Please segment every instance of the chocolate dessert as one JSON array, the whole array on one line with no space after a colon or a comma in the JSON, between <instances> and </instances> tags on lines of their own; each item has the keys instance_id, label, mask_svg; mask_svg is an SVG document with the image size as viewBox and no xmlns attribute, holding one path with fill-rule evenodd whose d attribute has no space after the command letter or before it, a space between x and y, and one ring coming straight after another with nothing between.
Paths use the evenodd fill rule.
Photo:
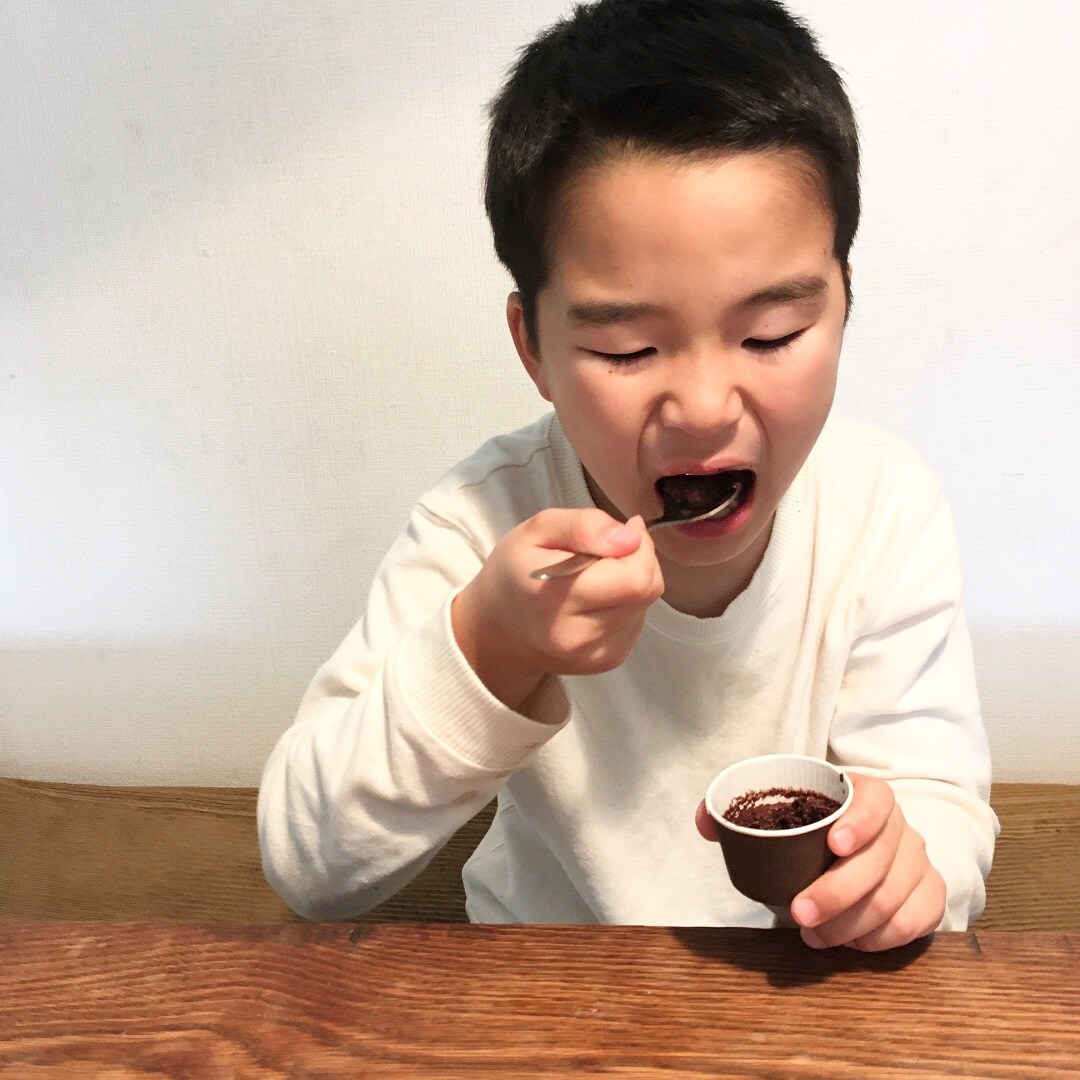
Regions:
<instances>
[{"instance_id":1,"label":"chocolate dessert","mask_svg":"<svg viewBox=\"0 0 1080 1080\"><path fill-rule=\"evenodd\" d=\"M768 830L780 830L791 829L815 823L835 812L842 805L838 801L822 793L806 789L782 788L773 788L761 791L751 791L733 799L723 816L728 821L741 827Z\"/></svg>"}]
</instances>

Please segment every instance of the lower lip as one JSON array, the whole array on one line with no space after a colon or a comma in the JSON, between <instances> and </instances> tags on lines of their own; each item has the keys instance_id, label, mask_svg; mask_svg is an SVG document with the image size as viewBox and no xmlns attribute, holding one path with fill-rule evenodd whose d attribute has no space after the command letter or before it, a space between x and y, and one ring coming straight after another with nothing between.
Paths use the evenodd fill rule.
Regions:
<instances>
[{"instance_id":1,"label":"lower lip","mask_svg":"<svg viewBox=\"0 0 1080 1080\"><path fill-rule=\"evenodd\" d=\"M750 494L735 512L719 519L674 526L675 531L689 539L701 540L714 539L730 535L740 529L746 522L752 510L756 491L751 490Z\"/></svg>"}]
</instances>

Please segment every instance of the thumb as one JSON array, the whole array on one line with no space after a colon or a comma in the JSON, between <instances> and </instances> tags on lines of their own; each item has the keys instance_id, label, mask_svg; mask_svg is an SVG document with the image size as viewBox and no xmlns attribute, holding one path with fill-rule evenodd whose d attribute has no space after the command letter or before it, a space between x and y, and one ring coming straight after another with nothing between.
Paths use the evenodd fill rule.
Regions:
<instances>
[{"instance_id":1,"label":"thumb","mask_svg":"<svg viewBox=\"0 0 1080 1080\"><path fill-rule=\"evenodd\" d=\"M620 557L631 554L641 546L642 537L645 533L643 519L639 516L635 516L623 524L618 525L606 531L601 540L607 549L606 554L613 557Z\"/></svg>"},{"instance_id":2,"label":"thumb","mask_svg":"<svg viewBox=\"0 0 1080 1080\"><path fill-rule=\"evenodd\" d=\"M598 509L590 509L575 512L568 523L570 527L569 549L609 557L621 557L631 554L640 547L643 531L639 518L623 523L618 522L606 513Z\"/></svg>"},{"instance_id":3,"label":"thumb","mask_svg":"<svg viewBox=\"0 0 1080 1080\"><path fill-rule=\"evenodd\" d=\"M719 840L719 828L707 810L703 799L697 807L695 814L695 824L699 833L704 839L715 842Z\"/></svg>"}]
</instances>

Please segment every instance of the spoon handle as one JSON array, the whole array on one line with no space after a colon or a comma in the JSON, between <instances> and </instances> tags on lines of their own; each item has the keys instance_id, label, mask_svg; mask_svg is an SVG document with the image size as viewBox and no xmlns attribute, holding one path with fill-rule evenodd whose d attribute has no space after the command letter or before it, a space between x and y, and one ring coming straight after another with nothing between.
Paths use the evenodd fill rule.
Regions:
<instances>
[{"instance_id":1,"label":"spoon handle","mask_svg":"<svg viewBox=\"0 0 1080 1080\"><path fill-rule=\"evenodd\" d=\"M558 562L531 572L530 577L537 580L549 580L574 575L602 557L589 553L578 553Z\"/></svg>"}]
</instances>

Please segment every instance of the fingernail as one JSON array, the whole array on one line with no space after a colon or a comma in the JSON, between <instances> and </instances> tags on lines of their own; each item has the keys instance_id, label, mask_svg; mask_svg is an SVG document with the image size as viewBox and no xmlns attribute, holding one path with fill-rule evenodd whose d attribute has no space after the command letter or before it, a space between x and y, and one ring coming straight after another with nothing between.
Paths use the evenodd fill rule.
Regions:
<instances>
[{"instance_id":1,"label":"fingernail","mask_svg":"<svg viewBox=\"0 0 1080 1080\"><path fill-rule=\"evenodd\" d=\"M833 849L836 854L843 856L850 854L855 848L856 840L855 835L853 830L845 827L837 830L833 835Z\"/></svg>"},{"instance_id":2,"label":"fingernail","mask_svg":"<svg viewBox=\"0 0 1080 1080\"><path fill-rule=\"evenodd\" d=\"M637 531L630 522L614 526L605 536L605 540L609 545L616 546L621 546L637 537Z\"/></svg>"},{"instance_id":3,"label":"fingernail","mask_svg":"<svg viewBox=\"0 0 1080 1080\"><path fill-rule=\"evenodd\" d=\"M792 914L796 921L804 927L810 927L820 921L820 913L816 903L806 898L801 898L794 901L792 905Z\"/></svg>"},{"instance_id":4,"label":"fingernail","mask_svg":"<svg viewBox=\"0 0 1080 1080\"><path fill-rule=\"evenodd\" d=\"M805 928L801 930L801 938L807 946L813 949L823 949L827 947L825 942L813 930Z\"/></svg>"}]
</instances>

